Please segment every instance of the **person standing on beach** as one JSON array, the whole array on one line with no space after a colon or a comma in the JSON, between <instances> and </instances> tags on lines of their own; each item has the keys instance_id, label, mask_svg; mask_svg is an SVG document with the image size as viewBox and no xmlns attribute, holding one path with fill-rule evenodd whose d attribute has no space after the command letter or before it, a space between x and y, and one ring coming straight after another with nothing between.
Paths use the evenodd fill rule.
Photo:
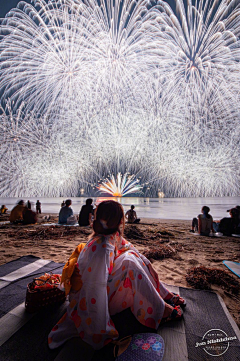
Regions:
<instances>
[{"instance_id":1,"label":"person standing on beach","mask_svg":"<svg viewBox=\"0 0 240 361\"><path fill-rule=\"evenodd\" d=\"M80 226L88 226L92 223L93 209L92 202L94 201L90 198L86 200L86 205L83 205L81 209L79 214L79 218L78 222Z\"/></svg>"},{"instance_id":2,"label":"person standing on beach","mask_svg":"<svg viewBox=\"0 0 240 361\"><path fill-rule=\"evenodd\" d=\"M28 199L27 204L27 208L31 210L31 203Z\"/></svg>"},{"instance_id":3,"label":"person standing on beach","mask_svg":"<svg viewBox=\"0 0 240 361\"><path fill-rule=\"evenodd\" d=\"M41 202L38 200L37 199L36 206L36 211L37 215L38 213L41 214Z\"/></svg>"},{"instance_id":4,"label":"person standing on beach","mask_svg":"<svg viewBox=\"0 0 240 361\"><path fill-rule=\"evenodd\" d=\"M67 224L67 221L68 217L72 216L73 215L73 211L71 207L70 207L72 203L71 199L67 199L66 201L66 205L62 207L61 208L60 212L59 213L59 224Z\"/></svg>"}]
</instances>

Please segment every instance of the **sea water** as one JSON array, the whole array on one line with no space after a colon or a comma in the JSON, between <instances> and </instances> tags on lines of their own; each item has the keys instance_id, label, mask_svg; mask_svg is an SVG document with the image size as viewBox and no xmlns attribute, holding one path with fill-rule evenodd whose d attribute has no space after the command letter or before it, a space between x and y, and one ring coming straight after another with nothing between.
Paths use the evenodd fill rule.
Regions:
<instances>
[{"instance_id":1,"label":"sea water","mask_svg":"<svg viewBox=\"0 0 240 361\"><path fill-rule=\"evenodd\" d=\"M135 205L135 210L139 218L173 219L180 220L189 220L201 213L202 206L206 205L210 207L210 213L215 220L230 216L226 211L240 204L240 196L236 197L190 198L151 198L137 197L107 198L100 197L94 198L93 196L93 204L96 205L103 200L112 199L119 201L122 205L125 212L129 209L131 205ZM35 198L29 198L32 204L32 208L34 211L37 199L41 202L42 208L42 213L50 214L59 212L62 201L67 199L62 197L56 198L43 198L39 197ZM78 214L81 208L85 203L87 198L81 197L71 197L74 214ZM0 205L5 204L10 211L17 203L21 199L19 198L0 198ZM21 198L27 202L28 198Z\"/></svg>"}]
</instances>

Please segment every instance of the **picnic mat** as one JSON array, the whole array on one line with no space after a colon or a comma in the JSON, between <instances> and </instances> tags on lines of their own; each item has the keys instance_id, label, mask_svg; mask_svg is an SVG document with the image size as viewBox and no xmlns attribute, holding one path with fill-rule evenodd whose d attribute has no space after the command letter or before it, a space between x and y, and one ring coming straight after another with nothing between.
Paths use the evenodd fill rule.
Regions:
<instances>
[{"instance_id":1,"label":"picnic mat","mask_svg":"<svg viewBox=\"0 0 240 361\"><path fill-rule=\"evenodd\" d=\"M138 360L147 361L149 360L154 361L161 361L163 357L164 353L164 342L161 336L155 333L137 333L139 334L134 334L128 347L117 359L117 361L140 361Z\"/></svg>"},{"instance_id":2,"label":"picnic mat","mask_svg":"<svg viewBox=\"0 0 240 361\"><path fill-rule=\"evenodd\" d=\"M97 361L114 360L112 343L108 347L94 353L92 349L83 345L77 338L71 340L62 347L56 350L48 350L47 338L50 331L66 310L67 301L60 306L42 310L34 314L26 313L24 303L27 285L34 277L38 277L46 272L61 273L63 265L49 260L45 260L32 256L26 256L0 266L0 359L4 361L46 361L50 360L63 361L86 361L90 360ZM186 299L187 305L184 311L184 318L180 321L172 321L160 326L157 332L164 340L164 361L193 361L216 360L234 361L240 360L240 333L238 328L226 308L221 298L214 292L167 286ZM131 311L128 309L112 317L121 337L141 333L153 332L153 330L146 327L137 322ZM219 356L216 359L216 352Z\"/></svg>"},{"instance_id":3,"label":"picnic mat","mask_svg":"<svg viewBox=\"0 0 240 361\"><path fill-rule=\"evenodd\" d=\"M240 277L240 263L226 260L225 261L224 259L223 264L230 269L233 273L239 277Z\"/></svg>"},{"instance_id":4,"label":"picnic mat","mask_svg":"<svg viewBox=\"0 0 240 361\"><path fill-rule=\"evenodd\" d=\"M61 226L68 227L78 227L79 225L78 223L71 225L73 224L67 224L51 223L43 223L40 225L45 226L56 226L63 227Z\"/></svg>"}]
</instances>

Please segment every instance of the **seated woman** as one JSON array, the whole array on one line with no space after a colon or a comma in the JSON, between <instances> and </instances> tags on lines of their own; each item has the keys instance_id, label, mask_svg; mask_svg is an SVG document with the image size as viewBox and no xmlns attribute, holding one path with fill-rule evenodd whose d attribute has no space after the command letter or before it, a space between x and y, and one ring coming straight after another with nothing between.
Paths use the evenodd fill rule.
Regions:
<instances>
[{"instance_id":1,"label":"seated woman","mask_svg":"<svg viewBox=\"0 0 240 361\"><path fill-rule=\"evenodd\" d=\"M182 312L180 306L184 304L184 299L168 291L159 280L156 272L148 259L144 256L129 242L122 237L124 226L124 212L122 206L114 201L103 201L97 208L93 225L93 233L84 248L80 252L71 281L72 286L69 296L70 303L65 314L49 334L49 348L54 349L73 337L79 337L95 349L99 349L118 338L118 332L110 316L130 308L137 320L144 325L157 330L160 323L168 320L182 318Z\"/></svg>"},{"instance_id":2,"label":"seated woman","mask_svg":"<svg viewBox=\"0 0 240 361\"><path fill-rule=\"evenodd\" d=\"M9 220L11 223L16 223L14 224L22 223L23 221L23 213L25 210L25 205L23 200L20 200L17 204L11 211L10 215Z\"/></svg>"},{"instance_id":3,"label":"seated woman","mask_svg":"<svg viewBox=\"0 0 240 361\"><path fill-rule=\"evenodd\" d=\"M193 218L192 225L192 230L190 231L194 232L196 230L200 235L205 236L209 236L210 232L215 233L214 229L213 228L213 219L211 215L209 214L210 208L206 206L203 206L201 212L203 213L198 215L198 220L197 218Z\"/></svg>"},{"instance_id":4,"label":"seated woman","mask_svg":"<svg viewBox=\"0 0 240 361\"><path fill-rule=\"evenodd\" d=\"M72 203L71 199L67 199L65 203L65 206L62 206L59 213L59 224L67 224L67 221L69 217L73 216L73 211L71 207L70 207Z\"/></svg>"},{"instance_id":5,"label":"seated woman","mask_svg":"<svg viewBox=\"0 0 240 361\"><path fill-rule=\"evenodd\" d=\"M1 214L6 214L6 213L8 209L5 205L2 205L0 211Z\"/></svg>"},{"instance_id":6,"label":"seated woman","mask_svg":"<svg viewBox=\"0 0 240 361\"><path fill-rule=\"evenodd\" d=\"M94 201L90 198L86 200L86 204L82 206L82 207L79 214L79 221L78 219L79 226L87 226L91 225L92 221L93 210L92 201Z\"/></svg>"},{"instance_id":7,"label":"seated woman","mask_svg":"<svg viewBox=\"0 0 240 361\"><path fill-rule=\"evenodd\" d=\"M22 223L26 225L29 224L33 224L37 223L37 213L33 211L27 207L25 207L25 209L23 211L23 219Z\"/></svg>"}]
</instances>

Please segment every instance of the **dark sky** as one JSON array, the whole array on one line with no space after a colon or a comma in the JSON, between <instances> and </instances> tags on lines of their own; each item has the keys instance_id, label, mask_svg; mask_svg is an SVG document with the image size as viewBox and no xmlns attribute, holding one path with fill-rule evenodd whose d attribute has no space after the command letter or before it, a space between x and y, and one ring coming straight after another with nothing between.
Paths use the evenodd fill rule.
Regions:
<instances>
[{"instance_id":1,"label":"dark sky","mask_svg":"<svg viewBox=\"0 0 240 361\"><path fill-rule=\"evenodd\" d=\"M20 2L20 0L0 0L0 18L4 18L8 11L17 6L18 2ZM31 0L22 0L28 3L31 3ZM172 2L173 4L173 0L168 0L170 1L165 0L171 4Z\"/></svg>"},{"instance_id":2,"label":"dark sky","mask_svg":"<svg viewBox=\"0 0 240 361\"><path fill-rule=\"evenodd\" d=\"M20 0L0 0L0 18L6 17L5 16L9 10L10 10L15 7L16 7L16 6ZM25 2L30 3L31 3L31 0L25 0Z\"/></svg>"}]
</instances>

